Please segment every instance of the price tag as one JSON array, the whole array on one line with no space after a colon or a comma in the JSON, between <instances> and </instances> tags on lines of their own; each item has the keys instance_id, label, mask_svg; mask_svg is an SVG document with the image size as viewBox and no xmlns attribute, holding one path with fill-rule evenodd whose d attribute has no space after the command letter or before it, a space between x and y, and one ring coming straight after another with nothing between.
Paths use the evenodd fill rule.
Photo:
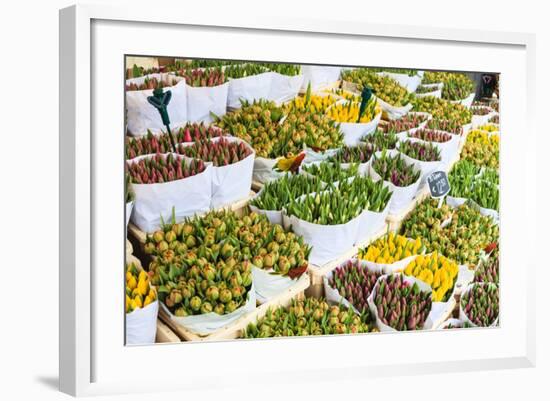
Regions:
<instances>
[{"instance_id":1,"label":"price tag","mask_svg":"<svg viewBox=\"0 0 550 401\"><path fill-rule=\"evenodd\" d=\"M450 190L450 184L446 172L442 171L436 171L427 176L427 181L432 198L442 198L447 195Z\"/></svg>"}]
</instances>

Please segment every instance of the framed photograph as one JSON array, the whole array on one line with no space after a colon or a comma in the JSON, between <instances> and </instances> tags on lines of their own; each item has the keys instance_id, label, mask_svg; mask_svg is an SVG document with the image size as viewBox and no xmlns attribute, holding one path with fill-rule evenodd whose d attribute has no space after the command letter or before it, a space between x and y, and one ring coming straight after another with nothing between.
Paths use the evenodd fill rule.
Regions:
<instances>
[{"instance_id":1,"label":"framed photograph","mask_svg":"<svg viewBox=\"0 0 550 401\"><path fill-rule=\"evenodd\" d=\"M525 34L262 18L229 22L215 15L206 19L172 10L118 9L101 6L74 6L60 11L60 244L60 390L74 395L195 389L205 385L223 387L246 378L258 382L363 378L414 371L427 373L534 366L534 296L532 244L524 233L533 231L535 215L528 193L535 185L535 159L519 149L535 139L532 125L534 74L534 36ZM155 366L143 381L132 373L135 366Z\"/></svg>"}]
</instances>

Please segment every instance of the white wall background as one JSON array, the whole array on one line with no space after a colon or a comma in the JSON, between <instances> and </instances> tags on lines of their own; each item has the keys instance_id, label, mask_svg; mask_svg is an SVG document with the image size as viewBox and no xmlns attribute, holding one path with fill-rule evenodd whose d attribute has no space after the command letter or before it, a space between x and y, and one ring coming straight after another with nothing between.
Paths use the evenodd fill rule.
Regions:
<instances>
[{"instance_id":1,"label":"white wall background","mask_svg":"<svg viewBox=\"0 0 550 401\"><path fill-rule=\"evenodd\" d=\"M2 185L0 207L1 280L0 303L3 317L0 329L0 393L2 399L61 399L67 397L57 393L58 273L58 9L70 5L72 1L56 0L44 1L28 0L24 2L6 2L0 15L1 77L0 113L3 128L0 135L0 177ZM300 3L296 1L254 2L210 1L189 3L188 8L206 13L215 8L224 10L227 17L261 8L257 13L331 19L356 19L371 22L530 32L537 34L537 84L538 144L526 144L525 150L547 147L550 132L543 109L547 103L550 37L547 12L540 1L505 2L493 0L458 0L453 2L396 0L389 2L373 2L361 1ZM445 375L398 377L371 380L365 383L339 382L316 387L309 385L287 387L279 382L269 389L229 390L217 395L207 391L193 395L199 399L273 399L282 397L317 399L375 398L405 396L409 399L425 399L428 394L451 400L471 396L475 399L547 399L546 382L550 376L549 336L547 284L549 277L547 262L538 266L537 276L538 366L534 369ZM541 260L545 253L542 241L549 238L542 226L549 227L547 214L541 217L537 233L528 234L541 243ZM119 399L166 399L167 393L147 396L124 396ZM135 0L95 1L99 3L134 4ZM182 1L148 1L154 7ZM147 379L147 367L140 367L135 373ZM546 170L546 160L538 159L539 171Z\"/></svg>"}]
</instances>

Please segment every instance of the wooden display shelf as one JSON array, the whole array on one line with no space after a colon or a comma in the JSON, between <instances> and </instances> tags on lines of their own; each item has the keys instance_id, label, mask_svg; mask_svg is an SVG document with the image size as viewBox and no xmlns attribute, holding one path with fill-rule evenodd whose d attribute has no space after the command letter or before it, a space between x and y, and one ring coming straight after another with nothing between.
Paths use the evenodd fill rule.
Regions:
<instances>
[{"instance_id":1,"label":"wooden display shelf","mask_svg":"<svg viewBox=\"0 0 550 401\"><path fill-rule=\"evenodd\" d=\"M179 337L165 324L161 320L157 320L156 343L180 343L181 341Z\"/></svg>"},{"instance_id":2,"label":"wooden display shelf","mask_svg":"<svg viewBox=\"0 0 550 401\"><path fill-rule=\"evenodd\" d=\"M308 274L303 274L294 285L279 295L264 303L235 321L206 336L201 336L188 330L170 319L170 317L161 308L159 312L159 318L184 341L215 341L235 339L241 337L244 331L249 324L255 322L266 314L269 309L281 306L288 307L293 299L300 299L304 297L304 291L310 286L310 280Z\"/></svg>"}]
</instances>

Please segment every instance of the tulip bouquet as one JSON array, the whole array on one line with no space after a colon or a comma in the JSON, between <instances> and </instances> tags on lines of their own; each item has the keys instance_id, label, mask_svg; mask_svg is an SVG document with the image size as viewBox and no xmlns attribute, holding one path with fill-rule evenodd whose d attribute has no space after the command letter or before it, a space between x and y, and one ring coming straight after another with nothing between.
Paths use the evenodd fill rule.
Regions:
<instances>
[{"instance_id":1,"label":"tulip bouquet","mask_svg":"<svg viewBox=\"0 0 550 401\"><path fill-rule=\"evenodd\" d=\"M300 96L295 98L284 106L285 112L287 113L292 110L306 110L313 113L323 113L331 106L339 100L335 97L328 95L326 96L306 94L305 96Z\"/></svg>"},{"instance_id":2,"label":"tulip bouquet","mask_svg":"<svg viewBox=\"0 0 550 401\"><path fill-rule=\"evenodd\" d=\"M420 255L408 264L404 271L404 274L415 277L431 286L432 290L432 302L447 302L453 294L456 281L458 276L459 268L457 263L435 252L427 255Z\"/></svg>"},{"instance_id":3,"label":"tulip bouquet","mask_svg":"<svg viewBox=\"0 0 550 401\"><path fill-rule=\"evenodd\" d=\"M331 183L338 182L357 175L358 171L358 163L352 163L348 168L344 168L340 163L333 163L326 161L328 162L322 162L318 164L313 163L309 165L305 165L301 170L317 178L326 183Z\"/></svg>"},{"instance_id":4,"label":"tulip bouquet","mask_svg":"<svg viewBox=\"0 0 550 401\"><path fill-rule=\"evenodd\" d=\"M359 163L357 164L367 163L371 158L374 153L377 149L374 144L368 143L362 143L357 146L349 147L351 146L344 146L338 150L338 151L335 155L328 158L327 161L333 163L339 164L341 163L345 164L350 163Z\"/></svg>"},{"instance_id":5,"label":"tulip bouquet","mask_svg":"<svg viewBox=\"0 0 550 401\"><path fill-rule=\"evenodd\" d=\"M227 79L223 70L219 68L193 69L188 68L186 69L180 69L175 73L179 76L185 78L187 85L194 87L211 87L221 85L225 83Z\"/></svg>"},{"instance_id":6,"label":"tulip bouquet","mask_svg":"<svg viewBox=\"0 0 550 401\"><path fill-rule=\"evenodd\" d=\"M228 60L206 59L187 59L182 61L178 60L175 64L168 67L169 71L175 71L180 70L186 68L209 68L220 67L237 64L241 64L243 62L232 60Z\"/></svg>"},{"instance_id":7,"label":"tulip bouquet","mask_svg":"<svg viewBox=\"0 0 550 401\"><path fill-rule=\"evenodd\" d=\"M404 141L400 143L399 148L398 148L400 152L416 160L426 162L441 161L441 156L439 148L430 143L425 143Z\"/></svg>"},{"instance_id":8,"label":"tulip bouquet","mask_svg":"<svg viewBox=\"0 0 550 401\"><path fill-rule=\"evenodd\" d=\"M145 68L134 64L132 68L128 68L126 71L126 78L128 79L141 77L147 75L158 73L160 72L160 69L155 67L149 68Z\"/></svg>"},{"instance_id":9,"label":"tulip bouquet","mask_svg":"<svg viewBox=\"0 0 550 401\"><path fill-rule=\"evenodd\" d=\"M499 287L492 283L473 283L470 287L461 297L460 303L461 309L461 313L472 323L478 327L487 327L495 325L499 315Z\"/></svg>"},{"instance_id":10,"label":"tulip bouquet","mask_svg":"<svg viewBox=\"0 0 550 401\"><path fill-rule=\"evenodd\" d=\"M473 163L467 160L459 160L453 167L448 177L451 188L449 195L453 197L463 198L469 196L473 184L476 176L480 173L480 168Z\"/></svg>"},{"instance_id":11,"label":"tulip bouquet","mask_svg":"<svg viewBox=\"0 0 550 401\"><path fill-rule=\"evenodd\" d=\"M410 131L407 135L408 137L422 140L428 142L444 143L449 141L452 139L452 135L448 133L440 131L429 129L419 129L410 134Z\"/></svg>"},{"instance_id":12,"label":"tulip bouquet","mask_svg":"<svg viewBox=\"0 0 550 401\"><path fill-rule=\"evenodd\" d=\"M301 67L300 65L281 63L258 63L259 65L264 67L270 71L279 73L280 74L290 76L295 76L301 74Z\"/></svg>"},{"instance_id":13,"label":"tulip bouquet","mask_svg":"<svg viewBox=\"0 0 550 401\"><path fill-rule=\"evenodd\" d=\"M448 223L442 227L443 217L435 218L433 209L437 209L437 202L433 200L426 200L415 209L404 221L401 228L401 233L408 237L420 237L429 252L436 252L460 264L467 264L474 267L479 261L480 253L486 245L498 241L499 235L499 227L490 216L483 216L476 207L467 202L451 211L451 220L446 219ZM430 203L429 208L424 205L426 202Z\"/></svg>"},{"instance_id":14,"label":"tulip bouquet","mask_svg":"<svg viewBox=\"0 0 550 401\"><path fill-rule=\"evenodd\" d=\"M324 191L305 195L299 199L292 200L286 207L286 213L308 222L321 225L332 225L345 224L358 216L365 210L369 210L375 212L380 212L384 210L391 196L391 192L384 186L382 181L375 182L369 177L356 177L351 181L340 181L338 188L331 191Z\"/></svg>"},{"instance_id":15,"label":"tulip bouquet","mask_svg":"<svg viewBox=\"0 0 550 401\"><path fill-rule=\"evenodd\" d=\"M490 133L493 132L498 132L499 130L499 126L496 124L490 123L486 123L488 124L481 125L477 128L480 130L485 131Z\"/></svg>"},{"instance_id":16,"label":"tulip bouquet","mask_svg":"<svg viewBox=\"0 0 550 401\"><path fill-rule=\"evenodd\" d=\"M401 229L403 235L413 238L426 238L429 236L429 232L433 230L435 231L440 229L442 224L450 220L453 214L452 210L448 204L443 203L440 208L436 199L428 199L418 204L415 209L402 224Z\"/></svg>"},{"instance_id":17,"label":"tulip bouquet","mask_svg":"<svg viewBox=\"0 0 550 401\"><path fill-rule=\"evenodd\" d=\"M131 177L126 171L125 174L125 194L126 204L135 200L135 194L131 187Z\"/></svg>"},{"instance_id":18,"label":"tulip bouquet","mask_svg":"<svg viewBox=\"0 0 550 401\"><path fill-rule=\"evenodd\" d=\"M458 135L463 135L463 125L458 121L453 120L435 119L435 118L428 121L426 128L429 129L447 132Z\"/></svg>"},{"instance_id":19,"label":"tulip bouquet","mask_svg":"<svg viewBox=\"0 0 550 401\"><path fill-rule=\"evenodd\" d=\"M431 310L432 303L430 291L423 291L416 282L412 283L405 279L402 274L392 274L380 278L377 283L373 291L373 299L379 321L387 326L399 331L423 329L425 323Z\"/></svg>"},{"instance_id":20,"label":"tulip bouquet","mask_svg":"<svg viewBox=\"0 0 550 401\"><path fill-rule=\"evenodd\" d=\"M366 249L360 249L358 253L358 257L363 260L380 264L391 264L420 253L424 252L424 247L420 239L412 240L400 235L396 235L392 232L390 232L369 245Z\"/></svg>"},{"instance_id":21,"label":"tulip bouquet","mask_svg":"<svg viewBox=\"0 0 550 401\"><path fill-rule=\"evenodd\" d=\"M474 83L467 75L459 73L455 73L447 76L448 77L444 80L444 84L442 92L442 98L448 100L454 101L458 101L466 98L474 91L475 87Z\"/></svg>"},{"instance_id":22,"label":"tulip bouquet","mask_svg":"<svg viewBox=\"0 0 550 401\"><path fill-rule=\"evenodd\" d=\"M452 78L453 73L446 72L432 71L426 71L424 74L422 81L422 84L426 84L443 83L447 81Z\"/></svg>"},{"instance_id":23,"label":"tulip bouquet","mask_svg":"<svg viewBox=\"0 0 550 401\"><path fill-rule=\"evenodd\" d=\"M490 123L499 124L499 116L498 114L493 116L489 119L488 123L489 122Z\"/></svg>"},{"instance_id":24,"label":"tulip bouquet","mask_svg":"<svg viewBox=\"0 0 550 401\"><path fill-rule=\"evenodd\" d=\"M470 194L469 198L471 199L481 207L498 211L499 209L499 187L491 182L485 179L478 179L474 181Z\"/></svg>"},{"instance_id":25,"label":"tulip bouquet","mask_svg":"<svg viewBox=\"0 0 550 401\"><path fill-rule=\"evenodd\" d=\"M163 153L168 153L172 152L170 140L168 133L163 133L159 135L155 135L148 131L146 135L141 137L126 137L126 142L125 151L127 159L132 159L138 156L150 154ZM224 135L223 131L216 127L208 126L203 123L188 123L176 130L172 133L175 144L186 142L192 142L205 140Z\"/></svg>"},{"instance_id":26,"label":"tulip bouquet","mask_svg":"<svg viewBox=\"0 0 550 401\"><path fill-rule=\"evenodd\" d=\"M361 102L361 96L358 94L340 88L336 88L329 91L327 92L333 94L334 94L346 100L354 102Z\"/></svg>"},{"instance_id":27,"label":"tulip bouquet","mask_svg":"<svg viewBox=\"0 0 550 401\"><path fill-rule=\"evenodd\" d=\"M367 314L369 309L367 301L379 277L382 276L382 272L372 271L362 265L360 259L352 259L337 267L332 273L332 275L328 281L328 285L332 288L338 291L339 295L344 298L359 311Z\"/></svg>"},{"instance_id":28,"label":"tulip bouquet","mask_svg":"<svg viewBox=\"0 0 550 401\"><path fill-rule=\"evenodd\" d=\"M343 71L341 75L342 80L356 84L359 91L360 91L366 86L372 88L377 97L390 104L396 106L405 106L412 100L413 96L406 89L393 79L387 76L380 76L365 68L360 68L356 69Z\"/></svg>"},{"instance_id":29,"label":"tulip bouquet","mask_svg":"<svg viewBox=\"0 0 550 401\"><path fill-rule=\"evenodd\" d=\"M290 201L308 193L319 192L322 188L321 182L318 177L300 174L294 175L287 174L276 180L270 181L265 184L258 196L253 199L250 204L262 210L282 210Z\"/></svg>"},{"instance_id":30,"label":"tulip bouquet","mask_svg":"<svg viewBox=\"0 0 550 401\"><path fill-rule=\"evenodd\" d=\"M426 96L424 97L418 97L413 100L413 110L426 112L432 114L434 119L454 121L458 124L462 125L469 124L472 119L472 114L470 110L461 104L453 103L444 99L440 99L432 96Z\"/></svg>"},{"instance_id":31,"label":"tulip bouquet","mask_svg":"<svg viewBox=\"0 0 550 401\"><path fill-rule=\"evenodd\" d=\"M360 139L360 141L369 144L373 145L377 151L379 151L395 149L398 141L397 135L393 132L385 132L382 130L377 129L372 133L365 136Z\"/></svg>"},{"instance_id":32,"label":"tulip bouquet","mask_svg":"<svg viewBox=\"0 0 550 401\"><path fill-rule=\"evenodd\" d=\"M254 152L243 142L230 141L222 136L219 140L215 141L210 140L201 142L196 142L190 145L179 144L177 151L180 154L192 158L199 159L206 162L212 162L214 167L218 167L225 166L239 162L252 154Z\"/></svg>"},{"instance_id":33,"label":"tulip bouquet","mask_svg":"<svg viewBox=\"0 0 550 401\"><path fill-rule=\"evenodd\" d=\"M359 116L360 103L348 101L342 103L338 103L330 107L327 111L327 115L334 121L340 123L368 123L374 119L381 111L380 107L379 107L375 98L371 97L367 103L366 107L363 113Z\"/></svg>"},{"instance_id":34,"label":"tulip bouquet","mask_svg":"<svg viewBox=\"0 0 550 401\"><path fill-rule=\"evenodd\" d=\"M143 158L137 161L133 161L127 162L127 170L131 178L132 184L153 184L169 182L193 176L203 172L206 168L205 163L201 160L193 159L189 161L179 156L170 153L166 155L158 154Z\"/></svg>"},{"instance_id":35,"label":"tulip bouquet","mask_svg":"<svg viewBox=\"0 0 550 401\"><path fill-rule=\"evenodd\" d=\"M483 167L483 166L490 167L497 170L499 166L499 135L489 135L487 132L479 130L472 130L468 135L466 143L463 148L461 154L461 158L470 161L478 166Z\"/></svg>"},{"instance_id":36,"label":"tulip bouquet","mask_svg":"<svg viewBox=\"0 0 550 401\"><path fill-rule=\"evenodd\" d=\"M478 116L482 116L487 115L493 112L493 111L491 108L483 106L477 106L471 108L472 114Z\"/></svg>"},{"instance_id":37,"label":"tulip bouquet","mask_svg":"<svg viewBox=\"0 0 550 401\"><path fill-rule=\"evenodd\" d=\"M126 286L125 290L126 300L125 305L126 313L131 313L136 310L145 307L153 302L158 298L155 289L150 284L150 276L143 270L139 271L133 263L127 264L126 273Z\"/></svg>"},{"instance_id":38,"label":"tulip bouquet","mask_svg":"<svg viewBox=\"0 0 550 401\"><path fill-rule=\"evenodd\" d=\"M254 63L248 63L244 64L239 64L226 66L224 70L225 76L228 78L237 79L246 77L260 74L266 72L267 70L266 68L258 64Z\"/></svg>"},{"instance_id":39,"label":"tulip bouquet","mask_svg":"<svg viewBox=\"0 0 550 401\"><path fill-rule=\"evenodd\" d=\"M433 92L438 89L431 86L423 85L419 85L416 89L415 93L420 94L430 93Z\"/></svg>"},{"instance_id":40,"label":"tulip bouquet","mask_svg":"<svg viewBox=\"0 0 550 401\"><path fill-rule=\"evenodd\" d=\"M146 77L143 83L137 84L133 82L126 84L126 91L127 91L155 90L153 89L169 87L176 85L179 82L176 80L168 77L159 80L155 77Z\"/></svg>"},{"instance_id":41,"label":"tulip bouquet","mask_svg":"<svg viewBox=\"0 0 550 401\"><path fill-rule=\"evenodd\" d=\"M486 283L490 282L499 285L499 258L498 247L495 252L494 250L486 260L482 260L478 266L475 272L474 278L474 282L481 283L485 282Z\"/></svg>"},{"instance_id":42,"label":"tulip bouquet","mask_svg":"<svg viewBox=\"0 0 550 401\"><path fill-rule=\"evenodd\" d=\"M374 157L372 163L372 167L377 174L385 181L389 181L394 185L398 187L405 187L413 184L420 179L420 172L412 164L408 164L399 153L393 156L383 151L380 157Z\"/></svg>"},{"instance_id":43,"label":"tulip bouquet","mask_svg":"<svg viewBox=\"0 0 550 401\"><path fill-rule=\"evenodd\" d=\"M330 306L324 299L306 298L302 300L294 299L289 307L280 306L274 309L269 309L264 317L260 318L257 322L249 324L244 334L244 338L265 338L287 336L328 335L339 334L351 334L373 332L379 331L370 324L370 317L369 313L359 316L350 308L339 305Z\"/></svg>"},{"instance_id":44,"label":"tulip bouquet","mask_svg":"<svg viewBox=\"0 0 550 401\"><path fill-rule=\"evenodd\" d=\"M381 130L387 133L389 132L398 133L404 132L414 128L418 127L428 119L425 115L413 114L407 114L400 118L395 120L391 120L380 126Z\"/></svg>"}]
</instances>

